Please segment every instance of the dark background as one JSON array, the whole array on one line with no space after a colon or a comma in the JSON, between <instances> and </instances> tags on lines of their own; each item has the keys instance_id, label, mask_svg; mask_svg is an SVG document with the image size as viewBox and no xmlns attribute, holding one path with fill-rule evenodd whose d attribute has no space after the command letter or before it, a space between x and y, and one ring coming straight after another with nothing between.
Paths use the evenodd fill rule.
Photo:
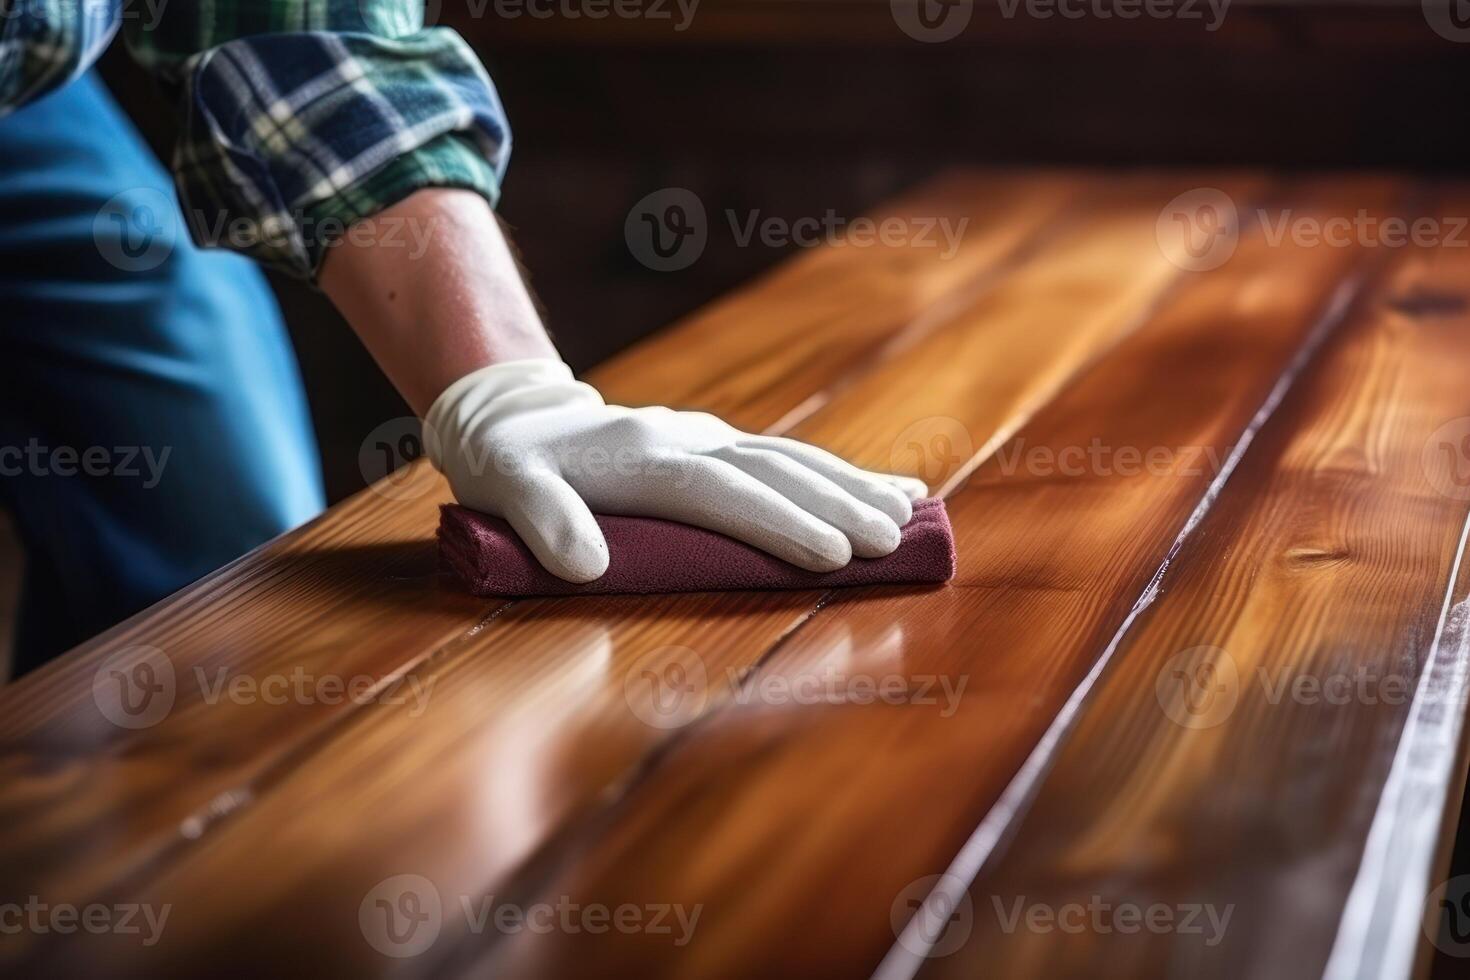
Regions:
<instances>
[{"instance_id":1,"label":"dark background","mask_svg":"<svg viewBox=\"0 0 1470 980\"><path fill-rule=\"evenodd\" d=\"M952 164L1039 164L1105 167L1250 165L1281 169L1394 169L1438 173L1466 171L1470 48L1431 31L1418 0L1233 2L1217 32L1194 20L1006 17L997 0L978 0L965 33L946 43L918 43L898 29L887 0L702 0L687 31L675 32L673 19L507 19L490 4L443 0L438 20L459 29L478 48L498 87L516 138L502 204L565 357L580 371L779 261L783 253L758 244L739 247L720 218L726 208L792 219L834 211L851 218L882 198ZM363 487L356 459L362 440L381 421L410 414L323 298L300 283L276 279L308 386L332 501ZM694 190L711 216L709 245L695 265L675 273L654 272L636 261L623 240L623 223L633 203L670 185ZM103 65L113 89L166 159L173 128L170 107L116 44ZM1461 834L1452 874L1470 872L1470 835ZM1435 965L1437 977L1462 976L1449 961Z\"/></svg>"},{"instance_id":2,"label":"dark background","mask_svg":"<svg viewBox=\"0 0 1470 980\"><path fill-rule=\"evenodd\" d=\"M509 112L515 145L502 203L564 356L581 371L783 258L782 250L735 243L722 216L726 208L791 219L834 211L846 217L952 164L1210 165L1463 171L1468 155L1465 99L1470 93L1470 45L1446 41L1429 28L1417 0L1361 3L1235 0L1214 33L1203 19L1029 18L1022 8L1009 18L996 0L978 0L964 33L946 43L919 43L898 28L887 0L701 0L686 31L671 0L658 0L670 19L507 18L494 2L442 0L437 21L458 28L480 52ZM332 501L363 487L357 450L373 426L409 412L320 295L299 283L278 279L276 285L302 361ZM623 221L638 198L669 185L695 190L711 215L709 245L691 268L662 274L640 265L623 242ZM165 159L173 137L172 110L116 44L104 61L104 75Z\"/></svg>"}]
</instances>

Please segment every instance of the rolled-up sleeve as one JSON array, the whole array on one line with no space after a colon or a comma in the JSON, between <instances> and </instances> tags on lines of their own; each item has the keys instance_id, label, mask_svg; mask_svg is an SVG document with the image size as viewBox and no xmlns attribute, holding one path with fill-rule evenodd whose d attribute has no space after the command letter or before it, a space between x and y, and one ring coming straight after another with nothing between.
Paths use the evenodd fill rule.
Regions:
<instances>
[{"instance_id":1,"label":"rolled-up sleeve","mask_svg":"<svg viewBox=\"0 0 1470 980\"><path fill-rule=\"evenodd\" d=\"M121 0L0 0L0 117L64 85L90 67L112 39L122 21Z\"/></svg>"},{"instance_id":2,"label":"rolled-up sleeve","mask_svg":"<svg viewBox=\"0 0 1470 980\"><path fill-rule=\"evenodd\" d=\"M127 30L131 51L172 89L181 109L182 131L173 162L178 189L191 234L200 245L228 247L301 278L314 278L326 247L351 225L425 187L467 187L495 204L510 151L510 134L498 96L476 55L458 34L448 28L422 28L422 3L399 0L259 0L252 2L168 5L152 28L129 22ZM170 20L169 9L185 8Z\"/></svg>"}]
</instances>

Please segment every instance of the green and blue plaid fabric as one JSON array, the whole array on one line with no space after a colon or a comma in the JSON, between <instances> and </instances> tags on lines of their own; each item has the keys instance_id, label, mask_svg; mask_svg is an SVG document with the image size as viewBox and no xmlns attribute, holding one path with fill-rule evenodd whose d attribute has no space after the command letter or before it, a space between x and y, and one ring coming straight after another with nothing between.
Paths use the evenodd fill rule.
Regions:
<instances>
[{"instance_id":1,"label":"green and blue plaid fabric","mask_svg":"<svg viewBox=\"0 0 1470 980\"><path fill-rule=\"evenodd\" d=\"M426 186L475 189L494 204L510 151L510 131L493 85L469 46L452 29L423 26L423 0L0 0L0 115L84 73L121 26L134 57L163 81L180 106L182 129L173 162L181 203L196 242L232 248L299 277L313 278L326 246L349 226Z\"/></svg>"}]
</instances>

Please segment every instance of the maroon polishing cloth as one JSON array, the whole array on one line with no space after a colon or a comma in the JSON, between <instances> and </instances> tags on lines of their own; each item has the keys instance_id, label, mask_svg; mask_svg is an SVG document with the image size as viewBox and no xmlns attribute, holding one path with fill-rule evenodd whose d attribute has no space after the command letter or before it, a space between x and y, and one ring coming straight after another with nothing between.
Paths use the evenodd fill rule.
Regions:
<instances>
[{"instance_id":1,"label":"maroon polishing cloth","mask_svg":"<svg viewBox=\"0 0 1470 980\"><path fill-rule=\"evenodd\" d=\"M655 593L767 589L806 589L893 583L940 583L954 577L956 560L952 531L942 499L932 498L914 502L913 518L902 530L902 540L896 552L879 559L856 558L840 570L824 574L806 571L719 533L676 522L646 517L596 516L609 546L610 564L604 576L585 584L568 583L545 571L505 521L458 505L443 505L438 535L441 561L470 593L486 596L585 595L623 593Z\"/></svg>"}]
</instances>

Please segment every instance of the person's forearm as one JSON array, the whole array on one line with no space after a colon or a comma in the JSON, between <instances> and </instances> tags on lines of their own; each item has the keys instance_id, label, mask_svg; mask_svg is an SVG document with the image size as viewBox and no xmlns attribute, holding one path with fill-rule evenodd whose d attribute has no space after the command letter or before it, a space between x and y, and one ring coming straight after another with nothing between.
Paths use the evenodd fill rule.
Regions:
<instances>
[{"instance_id":1,"label":"person's forearm","mask_svg":"<svg viewBox=\"0 0 1470 980\"><path fill-rule=\"evenodd\" d=\"M924 485L914 479L864 471L820 449L779 437L744 433L708 413L609 405L591 385L577 381L556 353L499 226L484 199L465 193L428 190L353 228L325 259L319 281L435 438L425 440L426 454L463 507L504 519L545 569L568 582L585 583L602 576L612 559L596 513L651 517L688 523L734 538L809 571L834 571L856 556L874 558L893 553ZM429 246L417 257L391 241L425 241ZM419 234L388 236L405 218Z\"/></svg>"},{"instance_id":2,"label":"person's forearm","mask_svg":"<svg viewBox=\"0 0 1470 980\"><path fill-rule=\"evenodd\" d=\"M319 284L414 411L423 417L439 394L453 382L482 367L510 359L558 358L490 206L480 195L462 190L431 189L420 191L357 226L328 252L320 271Z\"/></svg>"}]
</instances>

